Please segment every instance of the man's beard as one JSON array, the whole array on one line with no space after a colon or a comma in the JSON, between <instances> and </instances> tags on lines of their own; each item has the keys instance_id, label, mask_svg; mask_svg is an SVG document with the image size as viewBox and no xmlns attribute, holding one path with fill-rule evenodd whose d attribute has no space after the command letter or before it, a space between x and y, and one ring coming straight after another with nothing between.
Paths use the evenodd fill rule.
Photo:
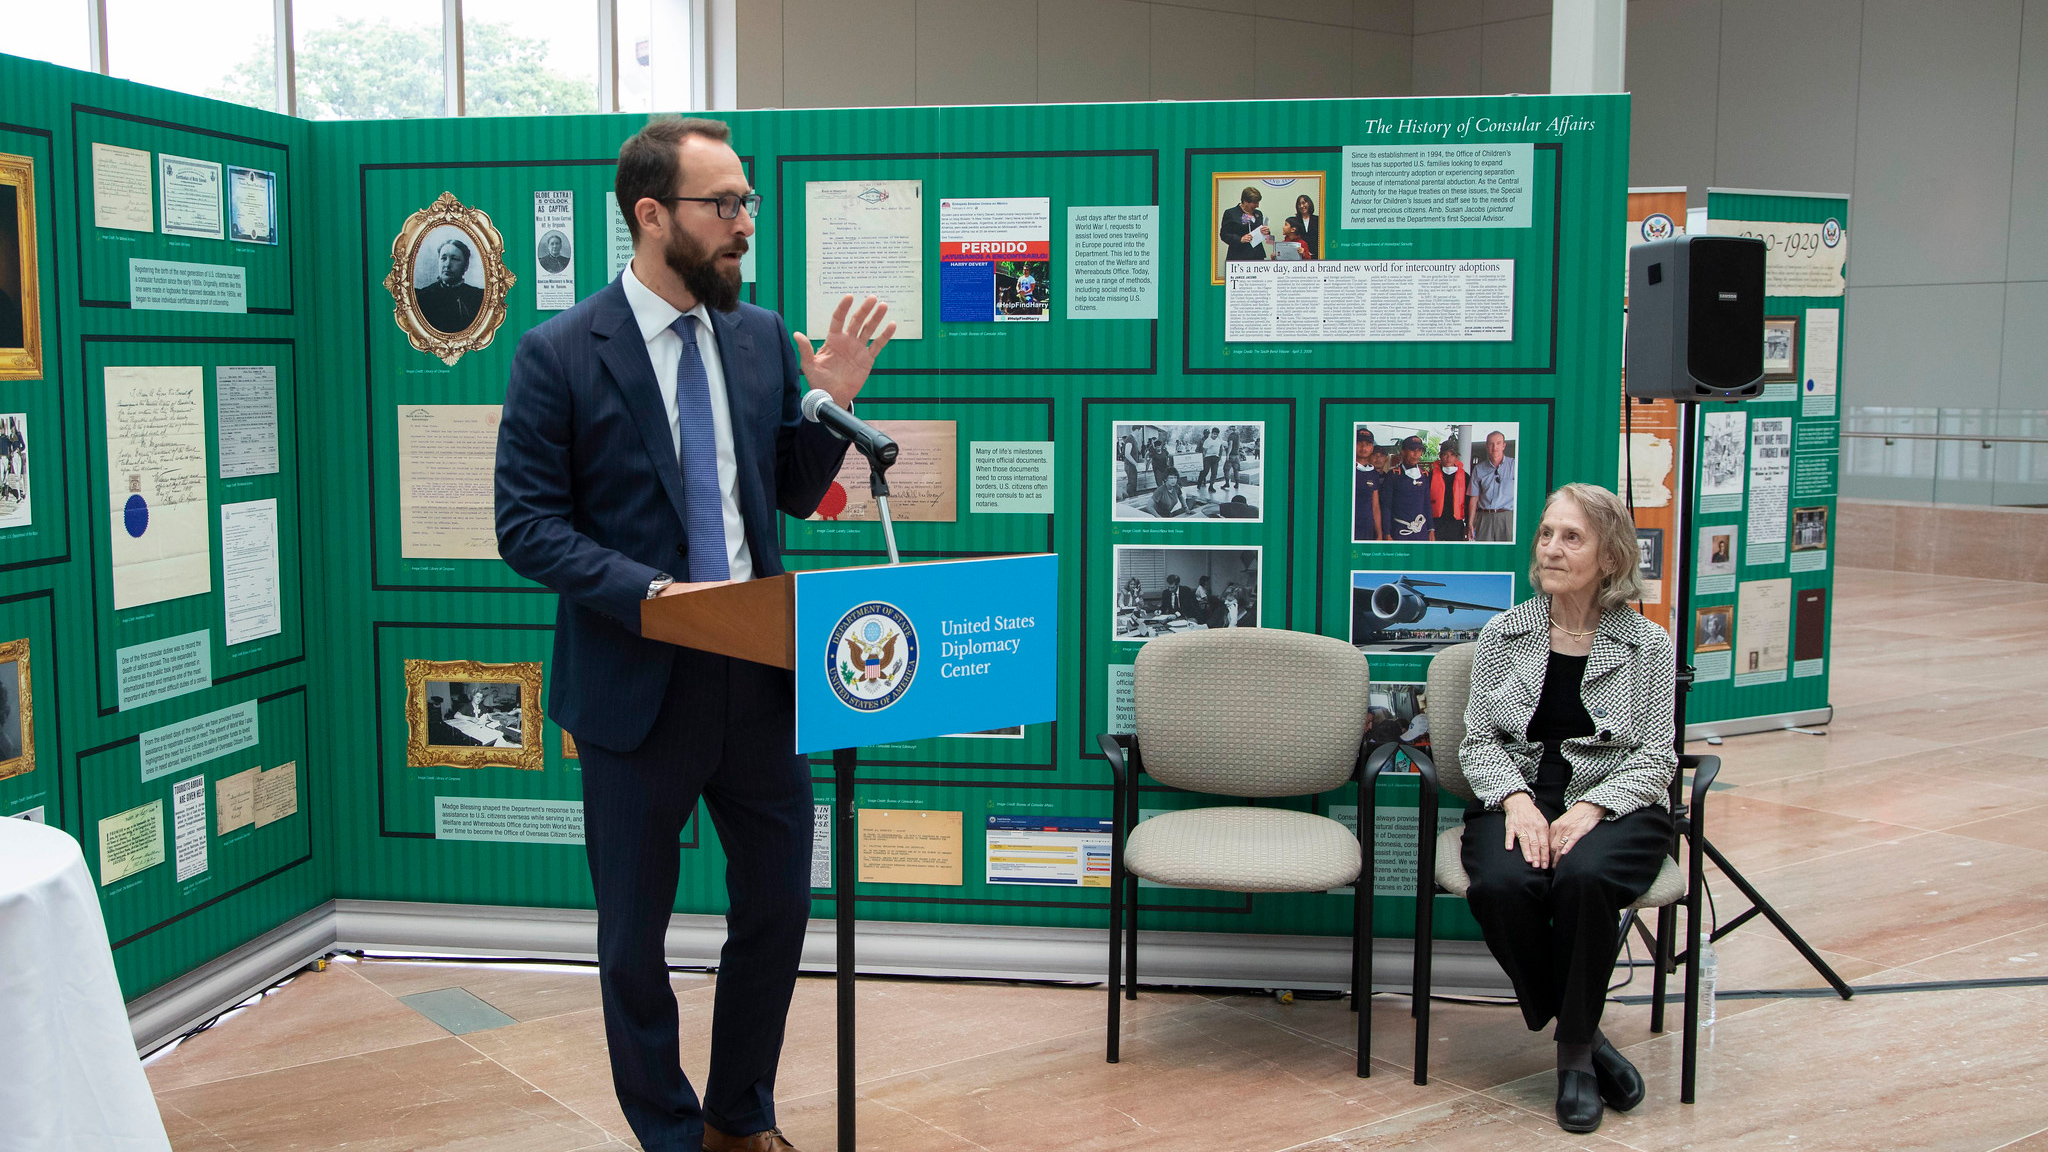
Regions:
<instances>
[{"instance_id":1,"label":"man's beard","mask_svg":"<svg viewBox=\"0 0 2048 1152\"><path fill-rule=\"evenodd\" d=\"M741 271L736 266L728 270L719 266L720 256L711 253L698 241L680 228L675 228L664 253L665 260L692 296L712 310L727 312L736 309L741 285ZM725 249L743 254L746 249L746 240L735 241L736 247Z\"/></svg>"}]
</instances>

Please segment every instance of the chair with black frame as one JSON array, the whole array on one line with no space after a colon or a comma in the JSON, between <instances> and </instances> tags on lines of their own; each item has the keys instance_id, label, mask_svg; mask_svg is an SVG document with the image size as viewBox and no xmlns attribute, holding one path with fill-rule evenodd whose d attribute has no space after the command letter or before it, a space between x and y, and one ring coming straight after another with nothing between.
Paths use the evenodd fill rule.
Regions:
<instances>
[{"instance_id":1,"label":"chair with black frame","mask_svg":"<svg viewBox=\"0 0 2048 1152\"><path fill-rule=\"evenodd\" d=\"M1653 951L1651 1032L1662 1032L1668 974L1680 963L1686 964L1682 1061L1681 1102L1693 1103L1700 1001L1698 965L1689 962L1701 945L1705 797L1720 768L1718 757L1681 755L1667 795L1675 828L1669 855L1649 889L1624 911L1620 939L1625 940L1631 926ZM1459 749L1466 736L1465 716L1477 643L1448 647L1434 656L1427 676L1433 755L1400 745L1414 762L1423 781L1419 829L1433 829L1442 792L1469 802L1474 796L1459 763ZM1415 1021L1415 1084L1427 1084L1434 892L1465 898L1471 883L1461 858L1462 823L1435 835L1421 834L1418 865L1413 1006ZM1686 910L1685 952L1674 954L1675 916L1660 916L1657 932L1652 932L1638 913L1648 909L1667 909L1681 903ZM1398 748L1384 745L1374 750L1367 771L1380 767ZM1690 775L1690 806L1681 805L1684 776ZM1688 852L1684 869L1678 861L1681 841Z\"/></svg>"},{"instance_id":2,"label":"chair with black frame","mask_svg":"<svg viewBox=\"0 0 2048 1152\"><path fill-rule=\"evenodd\" d=\"M1370 996L1370 868L1370 813L1361 813L1362 837L1331 818L1296 809L1264 806L1207 807L1170 811L1136 824L1140 776L1186 792L1253 800L1308 796L1332 791L1363 776L1370 675L1366 658L1343 640L1291 631L1245 628L1166 635L1149 641L1135 660L1135 734L1097 737L1114 773L1108 984L1107 1061L1120 1059L1120 998L1137 999L1138 879L1181 887L1248 893L1319 892L1355 883L1351 976L1354 1011ZM1369 1011L1359 1011L1358 1077L1369 1076Z\"/></svg>"}]
</instances>

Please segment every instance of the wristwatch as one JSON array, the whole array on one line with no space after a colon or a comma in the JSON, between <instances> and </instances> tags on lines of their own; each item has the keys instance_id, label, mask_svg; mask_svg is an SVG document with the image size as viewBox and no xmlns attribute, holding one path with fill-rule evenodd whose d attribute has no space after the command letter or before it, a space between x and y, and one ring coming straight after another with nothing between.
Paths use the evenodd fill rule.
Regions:
<instances>
[{"instance_id":1,"label":"wristwatch","mask_svg":"<svg viewBox=\"0 0 2048 1152\"><path fill-rule=\"evenodd\" d=\"M674 578L666 573L657 573L649 582L645 599L652 599L658 596L664 590L675 582Z\"/></svg>"}]
</instances>

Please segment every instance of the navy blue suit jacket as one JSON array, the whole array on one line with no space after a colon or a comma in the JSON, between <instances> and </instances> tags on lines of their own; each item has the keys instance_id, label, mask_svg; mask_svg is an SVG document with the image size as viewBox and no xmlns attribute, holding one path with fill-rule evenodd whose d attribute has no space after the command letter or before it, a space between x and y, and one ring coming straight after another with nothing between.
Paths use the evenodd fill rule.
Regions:
<instances>
[{"instance_id":1,"label":"navy blue suit jacket","mask_svg":"<svg viewBox=\"0 0 2048 1152\"><path fill-rule=\"evenodd\" d=\"M658 573L686 573L685 491L669 425L646 346L620 281L522 335L513 364L500 427L495 474L495 516L500 555L515 571L560 593L548 707L554 718L581 741L624 753L639 747L655 721L672 675L703 673L702 655L640 636L639 619L648 584ZM775 511L803 518L814 511L837 471L848 445L801 417L798 361L788 332L778 314L743 303L732 313L710 312L724 369L738 473L737 494L756 577L782 573Z\"/></svg>"}]
</instances>

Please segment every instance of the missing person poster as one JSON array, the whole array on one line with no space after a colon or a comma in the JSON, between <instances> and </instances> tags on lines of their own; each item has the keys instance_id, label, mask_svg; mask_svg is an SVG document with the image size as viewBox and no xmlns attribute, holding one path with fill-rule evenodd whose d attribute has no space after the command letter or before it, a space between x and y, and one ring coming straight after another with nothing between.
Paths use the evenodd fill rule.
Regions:
<instances>
[{"instance_id":1,"label":"missing person poster","mask_svg":"<svg viewBox=\"0 0 2048 1152\"><path fill-rule=\"evenodd\" d=\"M573 306L576 300L573 240L575 232L573 214L573 190L535 190L534 195L534 235L536 239L536 307L542 310L561 310Z\"/></svg>"},{"instance_id":2,"label":"missing person poster","mask_svg":"<svg viewBox=\"0 0 2048 1152\"><path fill-rule=\"evenodd\" d=\"M955 198L940 201L941 322L1044 322L1050 319L1050 198Z\"/></svg>"}]
</instances>

